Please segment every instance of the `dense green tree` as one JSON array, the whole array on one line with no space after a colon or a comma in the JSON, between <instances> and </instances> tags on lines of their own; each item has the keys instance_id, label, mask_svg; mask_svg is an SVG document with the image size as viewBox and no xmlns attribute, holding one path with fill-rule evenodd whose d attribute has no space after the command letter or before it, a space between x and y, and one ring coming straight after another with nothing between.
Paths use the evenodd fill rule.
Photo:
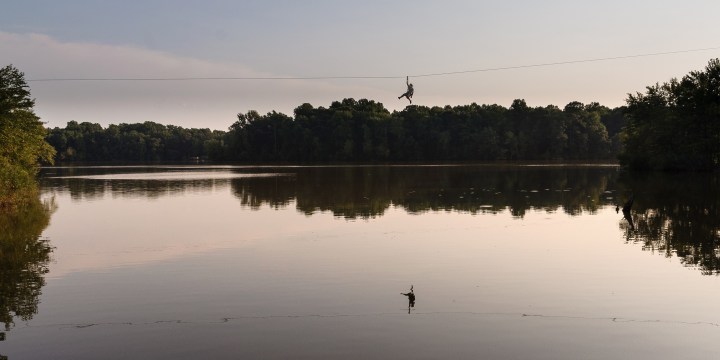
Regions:
<instances>
[{"instance_id":1,"label":"dense green tree","mask_svg":"<svg viewBox=\"0 0 720 360\"><path fill-rule=\"evenodd\" d=\"M680 80L672 79L668 82L647 87L645 93L630 94L627 100L627 122L623 134L624 149L620 157L622 163L632 168L674 170L672 169L709 170L717 169L720 165L720 60L714 59L709 62L704 71L693 71Z\"/></svg>"},{"instance_id":2,"label":"dense green tree","mask_svg":"<svg viewBox=\"0 0 720 360\"><path fill-rule=\"evenodd\" d=\"M612 159L615 155L603 118L614 111L595 103L586 106L580 103L570 103L563 111L554 106L532 108L519 98L508 109L498 105L476 105L435 107L409 106L401 111L391 113L379 103L369 100L344 99L332 103L329 108L316 108L306 103L295 109L295 118L273 112L263 115L253 111L238 115L238 119L230 128L224 140L226 159L242 161L329 162L442 161L545 160L580 159Z\"/></svg>"},{"instance_id":3,"label":"dense green tree","mask_svg":"<svg viewBox=\"0 0 720 360\"><path fill-rule=\"evenodd\" d=\"M565 107L564 112L566 114L567 124L568 146L566 150L566 158L575 159L601 159L607 157L610 147L610 141L605 127L600 120L602 109L595 104L587 106L579 102L571 102Z\"/></svg>"},{"instance_id":4,"label":"dense green tree","mask_svg":"<svg viewBox=\"0 0 720 360\"><path fill-rule=\"evenodd\" d=\"M13 206L29 196L33 196L35 189L35 178L41 161L51 162L54 155L54 149L44 140L47 132L42 123L33 111L34 101L31 97L23 73L11 65L0 69L0 207Z\"/></svg>"},{"instance_id":5,"label":"dense green tree","mask_svg":"<svg viewBox=\"0 0 720 360\"><path fill-rule=\"evenodd\" d=\"M624 105L620 107L612 109L610 109L601 112L601 121L606 128L611 145L610 152L613 154L621 154L623 145L621 138L622 131L626 124L626 113L627 109Z\"/></svg>"},{"instance_id":6,"label":"dense green tree","mask_svg":"<svg viewBox=\"0 0 720 360\"><path fill-rule=\"evenodd\" d=\"M50 130L47 139L50 144L57 150L56 160L61 161L126 161L139 162L184 161L209 158L211 152L214 158L219 160L223 158L223 141L224 132L212 131L208 129L187 129L171 125L167 126L152 122L147 122L135 124L127 124L111 125L104 129L101 125L95 123L70 121L65 128L55 128Z\"/></svg>"}]
</instances>

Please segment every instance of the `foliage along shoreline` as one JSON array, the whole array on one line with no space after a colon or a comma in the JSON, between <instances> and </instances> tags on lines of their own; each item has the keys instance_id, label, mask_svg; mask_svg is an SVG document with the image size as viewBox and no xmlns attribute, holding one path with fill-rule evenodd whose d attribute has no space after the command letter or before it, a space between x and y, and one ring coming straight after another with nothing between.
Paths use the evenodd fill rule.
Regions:
<instances>
[{"instance_id":1,"label":"foliage along shoreline","mask_svg":"<svg viewBox=\"0 0 720 360\"><path fill-rule=\"evenodd\" d=\"M32 202L38 193L36 179L40 161L52 163L55 156L55 150L45 140L47 131L33 109L35 101L30 96L30 92L24 78L24 74L12 66L8 65L0 69L0 210L13 210Z\"/></svg>"},{"instance_id":2,"label":"foliage along shoreline","mask_svg":"<svg viewBox=\"0 0 720 360\"><path fill-rule=\"evenodd\" d=\"M345 99L333 103L327 108L304 104L295 109L294 118L274 111L262 116L254 111L239 115L228 131L176 127L152 122L113 125L103 128L100 124L69 122L66 127L50 129L46 140L57 150L56 162L176 162L196 160L253 163L401 163L424 162L521 161L544 162L598 160L615 160L621 146L619 134L625 122L623 108L610 109L595 103L585 105L574 101L562 109L552 106L530 108L523 100L515 100L508 109L499 105L472 105L449 107L409 106L401 111L390 112L380 103L370 100Z\"/></svg>"}]
</instances>

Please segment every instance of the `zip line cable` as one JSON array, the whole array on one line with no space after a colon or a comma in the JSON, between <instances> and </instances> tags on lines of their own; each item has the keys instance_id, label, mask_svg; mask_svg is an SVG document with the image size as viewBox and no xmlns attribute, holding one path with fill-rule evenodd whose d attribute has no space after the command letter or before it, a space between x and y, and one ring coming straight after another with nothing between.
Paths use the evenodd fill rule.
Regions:
<instances>
[{"instance_id":1,"label":"zip line cable","mask_svg":"<svg viewBox=\"0 0 720 360\"><path fill-rule=\"evenodd\" d=\"M442 76L468 73L485 72L506 70L539 67L543 67L561 65L583 63L607 61L633 58L648 57L684 53L706 51L720 49L720 47L712 47L708 48L696 49L662 52L642 54L620 56L600 58L577 60L566 61L515 66L470 70L449 72L414 75L410 75L410 77L421 77Z\"/></svg>"},{"instance_id":2,"label":"zip line cable","mask_svg":"<svg viewBox=\"0 0 720 360\"><path fill-rule=\"evenodd\" d=\"M72 81L201 81L224 80L341 80L374 79L402 79L408 77L412 78L427 77L433 77L473 73L498 71L529 68L544 67L563 65L606 61L667 55L675 54L716 50L720 49L720 46L704 48L672 51L651 53L620 56L575 60L533 64L468 70L422 74L395 76L320 76L278 77L170 77L148 78L139 77L137 78L50 78L30 79L25 81L30 82L49 82Z\"/></svg>"}]
</instances>

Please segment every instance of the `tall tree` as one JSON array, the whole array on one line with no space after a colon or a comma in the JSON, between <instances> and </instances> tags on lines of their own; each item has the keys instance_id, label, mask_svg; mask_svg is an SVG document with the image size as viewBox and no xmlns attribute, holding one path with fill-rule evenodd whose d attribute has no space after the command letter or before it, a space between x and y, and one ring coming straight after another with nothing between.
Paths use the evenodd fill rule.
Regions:
<instances>
[{"instance_id":1,"label":"tall tree","mask_svg":"<svg viewBox=\"0 0 720 360\"><path fill-rule=\"evenodd\" d=\"M0 70L0 207L11 206L35 190L35 176L38 170L40 161L52 162L55 150L44 140L47 132L38 116L33 112L34 100L30 96L30 92L24 78L24 74L10 64Z\"/></svg>"},{"instance_id":2,"label":"tall tree","mask_svg":"<svg viewBox=\"0 0 720 360\"><path fill-rule=\"evenodd\" d=\"M694 71L683 77L680 81L673 79L661 85L657 84L646 88L646 93L630 94L627 100L627 124L623 133L624 150L619 157L622 163L632 168L705 170L712 170L720 167L720 60L714 59L709 61L704 71Z\"/></svg>"}]
</instances>

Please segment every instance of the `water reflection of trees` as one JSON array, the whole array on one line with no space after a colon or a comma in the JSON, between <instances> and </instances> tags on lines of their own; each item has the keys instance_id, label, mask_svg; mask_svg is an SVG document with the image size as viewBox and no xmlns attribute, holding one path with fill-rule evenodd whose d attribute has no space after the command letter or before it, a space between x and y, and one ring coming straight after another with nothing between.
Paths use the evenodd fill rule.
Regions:
<instances>
[{"instance_id":1,"label":"water reflection of trees","mask_svg":"<svg viewBox=\"0 0 720 360\"><path fill-rule=\"evenodd\" d=\"M163 196L220 189L229 186L242 205L254 209L266 206L277 209L293 205L304 214L328 211L339 217L366 219L381 216L392 206L401 208L410 213L421 213L431 211L457 211L475 214L508 212L513 216L522 218L529 211L563 212L572 215L595 212L602 207L621 204L634 193L635 203L631 212L635 229L626 228L628 241L642 242L645 249L681 258L687 266L696 266L706 273L720 273L720 212L720 185L716 174L649 174L634 176L618 171L618 167L583 166L331 166L327 167L272 167L223 169L238 174L237 178L180 179L174 180L150 179L146 180L52 177L43 177L43 188L70 192L73 198L89 199L106 196L155 198ZM89 169L63 175L104 175L108 169ZM167 169L138 168L125 170L129 172L167 172Z\"/></svg>"},{"instance_id":2,"label":"water reflection of trees","mask_svg":"<svg viewBox=\"0 0 720 360\"><path fill-rule=\"evenodd\" d=\"M172 196L209 191L228 187L230 179L207 179L185 180L113 180L70 178L61 179L46 179L43 184L44 188L69 193L73 200L86 200L101 199L107 195L126 198L145 198L154 199L166 196Z\"/></svg>"},{"instance_id":3,"label":"water reflection of trees","mask_svg":"<svg viewBox=\"0 0 720 360\"><path fill-rule=\"evenodd\" d=\"M631 213L635 226L633 230L623 221L628 241L643 243L643 249L661 253L667 256L678 256L685 265L697 267L706 274L720 274L720 182L715 174L647 174L635 176L620 172L614 167L539 167L451 166L426 167L379 166L361 167L297 168L295 177L257 178L241 178L232 180L231 187L242 204L255 208L265 204L276 208L288 206L294 201L298 210L306 214L322 211L330 211L336 216L348 218L370 218L383 215L390 206L398 206L413 214L431 211L456 211L474 213L495 213L506 211L517 217L522 217L530 210L553 212L560 211L572 215L595 212L603 206L621 205L632 195L635 199Z\"/></svg>"},{"instance_id":4,"label":"water reflection of trees","mask_svg":"<svg viewBox=\"0 0 720 360\"><path fill-rule=\"evenodd\" d=\"M38 199L34 199L14 210L5 210L0 212L0 322L4 323L5 330L10 330L14 324L15 317L27 322L37 313L41 289L45 284L44 276L47 272L52 248L47 239L41 239L41 234L48 225L51 214L54 210L55 206L53 202L42 202Z\"/></svg>"},{"instance_id":5,"label":"water reflection of trees","mask_svg":"<svg viewBox=\"0 0 720 360\"><path fill-rule=\"evenodd\" d=\"M620 178L620 186L629 189L634 189L635 199L632 214L636 229L625 228L627 241L642 243L644 250L660 253L667 257L677 256L685 266L696 267L706 274L720 274L720 181L717 174L659 174L625 175Z\"/></svg>"},{"instance_id":6,"label":"water reflection of trees","mask_svg":"<svg viewBox=\"0 0 720 360\"><path fill-rule=\"evenodd\" d=\"M231 185L234 193L244 205L256 208L264 204L277 208L287 206L295 199L298 211L309 214L319 211L330 211L336 216L351 218L369 218L382 215L391 205L401 207L412 213L420 213L428 211L458 211L474 213L494 213L509 210L513 216L523 217L529 209L538 209L550 212L561 210L574 216L584 211L595 212L601 205L613 203L612 186L618 171L613 167L540 167L460 166L369 166L365 167L323 167L295 168L295 177L251 178L232 179Z\"/></svg>"},{"instance_id":7,"label":"water reflection of trees","mask_svg":"<svg viewBox=\"0 0 720 360\"><path fill-rule=\"evenodd\" d=\"M108 167L82 167L76 168L68 167L66 168L45 168L42 174L41 180L42 188L69 193L72 199L79 200L87 200L100 199L108 195L115 197L140 198L156 198L208 191L229 186L229 179L221 178L212 178L184 179L180 177L176 179L163 179L160 175L167 175L169 170L181 170L185 168L147 167L112 167L112 174L130 176L126 178L106 179L101 177L108 174ZM138 174L147 175L157 173L159 178L135 179L131 178Z\"/></svg>"}]
</instances>

